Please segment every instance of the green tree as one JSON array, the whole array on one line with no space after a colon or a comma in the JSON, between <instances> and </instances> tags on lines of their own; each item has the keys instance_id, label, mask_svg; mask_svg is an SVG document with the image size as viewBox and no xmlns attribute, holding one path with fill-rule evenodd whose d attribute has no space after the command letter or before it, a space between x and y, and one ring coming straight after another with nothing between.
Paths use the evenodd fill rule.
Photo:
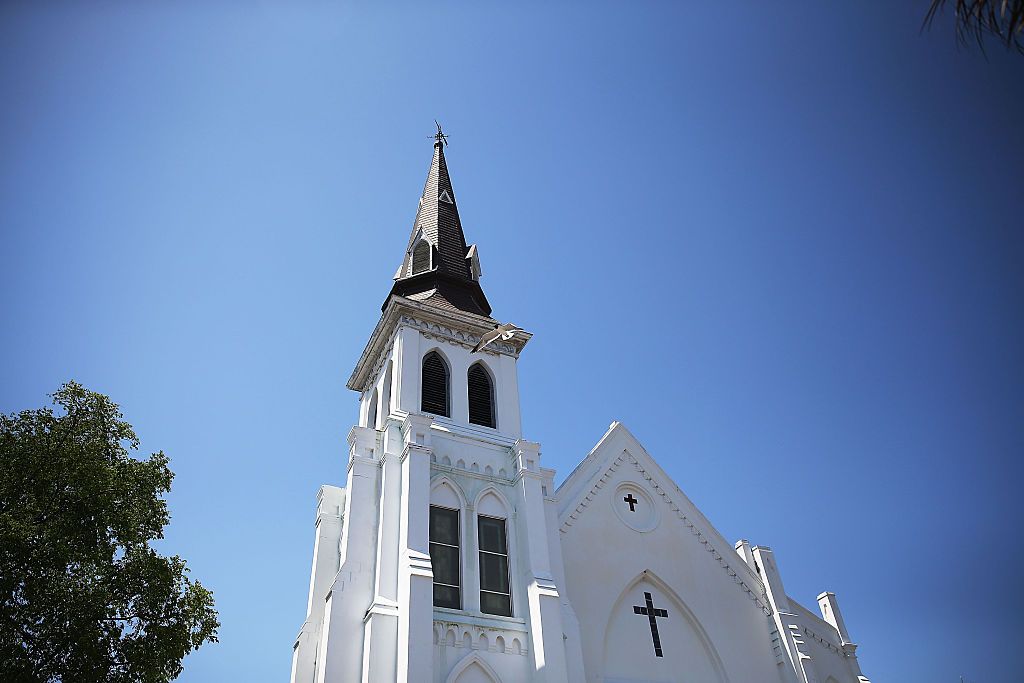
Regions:
<instances>
[{"instance_id":1,"label":"green tree","mask_svg":"<svg viewBox=\"0 0 1024 683\"><path fill-rule=\"evenodd\" d=\"M109 398L69 381L52 396L60 412L48 407L0 416L0 681L7 683L64 682L164 682L180 674L183 657L206 642L216 642L219 625L211 592L187 576L186 564L179 556L162 557L149 544L162 536L169 517L163 494L169 491L173 475L162 451L140 460L129 455L140 446L135 433Z\"/></svg>"},{"instance_id":2,"label":"green tree","mask_svg":"<svg viewBox=\"0 0 1024 683\"><path fill-rule=\"evenodd\" d=\"M1024 0L951 0L933 0L925 19L925 24L930 26L949 3L953 5L957 39L962 45L974 41L984 51L984 39L991 36L1008 46L1024 54Z\"/></svg>"}]
</instances>

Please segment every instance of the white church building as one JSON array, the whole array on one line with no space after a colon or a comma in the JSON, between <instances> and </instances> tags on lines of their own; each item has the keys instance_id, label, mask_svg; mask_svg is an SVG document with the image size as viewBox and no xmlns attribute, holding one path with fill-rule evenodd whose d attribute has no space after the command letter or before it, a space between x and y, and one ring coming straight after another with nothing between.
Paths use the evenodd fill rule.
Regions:
<instances>
[{"instance_id":1,"label":"white church building","mask_svg":"<svg viewBox=\"0 0 1024 683\"><path fill-rule=\"evenodd\" d=\"M291 683L533 683L867 683L834 593L822 592L813 611L787 596L776 558L767 546L727 542L623 424L614 421L593 449L557 488L555 471L543 466L540 444L525 439L521 423L516 363L532 335L514 328L474 353L474 347L498 325L480 285L481 267L476 247L466 245L439 133L409 243L380 318L347 384L360 395L358 424L349 432L344 486L322 485L317 497L313 559L306 616L293 645Z\"/></svg>"}]
</instances>

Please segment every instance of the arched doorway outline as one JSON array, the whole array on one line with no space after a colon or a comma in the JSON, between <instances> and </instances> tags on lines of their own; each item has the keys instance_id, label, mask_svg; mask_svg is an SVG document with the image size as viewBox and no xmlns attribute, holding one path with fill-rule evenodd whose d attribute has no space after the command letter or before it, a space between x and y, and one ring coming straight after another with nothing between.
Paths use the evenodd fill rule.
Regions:
<instances>
[{"instance_id":1,"label":"arched doorway outline","mask_svg":"<svg viewBox=\"0 0 1024 683\"><path fill-rule=\"evenodd\" d=\"M612 616L619 610L631 591L642 582L648 582L672 601L676 607L682 611L682 617L687 621L699 638L701 646L709 658L719 683L730 683L722 660L707 633L693 612L682 598L663 580L650 570L645 569L625 585L613 604L608 616L603 639L605 656L601 666L606 670L607 658L607 653L611 651L612 644L608 642L612 621Z\"/></svg>"},{"instance_id":2,"label":"arched doorway outline","mask_svg":"<svg viewBox=\"0 0 1024 683\"><path fill-rule=\"evenodd\" d=\"M478 665L491 680L495 683L502 683L496 672L476 653L471 653L458 662L446 679L446 683L455 683L461 674L474 665Z\"/></svg>"}]
</instances>

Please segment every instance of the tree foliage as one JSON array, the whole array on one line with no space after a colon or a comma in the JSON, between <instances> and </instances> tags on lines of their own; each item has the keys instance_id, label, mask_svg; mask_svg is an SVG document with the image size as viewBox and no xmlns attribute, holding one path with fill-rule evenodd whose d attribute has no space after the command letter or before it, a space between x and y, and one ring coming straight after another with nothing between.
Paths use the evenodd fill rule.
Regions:
<instances>
[{"instance_id":1,"label":"tree foliage","mask_svg":"<svg viewBox=\"0 0 1024 683\"><path fill-rule=\"evenodd\" d=\"M956 25L957 40L964 45L974 41L984 51L984 38L995 37L1007 46L1024 54L1024 0L952 0ZM924 23L930 26L951 0L933 0Z\"/></svg>"},{"instance_id":2,"label":"tree foliage","mask_svg":"<svg viewBox=\"0 0 1024 683\"><path fill-rule=\"evenodd\" d=\"M163 557L149 545L161 537L169 518L163 495L170 490L173 474L162 451L140 460L129 454L140 445L134 432L110 399L70 381L52 395L60 413L48 407L0 416L0 680L6 683L65 682L164 682L180 674L182 657L207 642L216 642L218 625L211 592L188 577L186 563L179 556Z\"/></svg>"}]
</instances>

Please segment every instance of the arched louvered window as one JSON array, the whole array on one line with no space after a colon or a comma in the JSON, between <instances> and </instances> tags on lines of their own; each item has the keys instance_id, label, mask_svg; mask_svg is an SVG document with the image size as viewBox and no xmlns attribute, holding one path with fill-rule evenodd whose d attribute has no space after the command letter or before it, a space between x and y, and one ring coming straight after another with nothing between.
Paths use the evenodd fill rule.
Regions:
<instances>
[{"instance_id":1,"label":"arched louvered window","mask_svg":"<svg viewBox=\"0 0 1024 683\"><path fill-rule=\"evenodd\" d=\"M449 417L449 372L448 367L441 355L435 351L431 351L424 358L422 367L421 388L421 408L422 412Z\"/></svg>"},{"instance_id":2,"label":"arched louvered window","mask_svg":"<svg viewBox=\"0 0 1024 683\"><path fill-rule=\"evenodd\" d=\"M468 371L468 385L469 423L495 428L494 401L494 391L493 382L490 375L481 363L475 363Z\"/></svg>"},{"instance_id":3,"label":"arched louvered window","mask_svg":"<svg viewBox=\"0 0 1024 683\"><path fill-rule=\"evenodd\" d=\"M391 412L392 375L392 361L388 361L387 367L383 384L383 390L380 403L380 413L382 426Z\"/></svg>"},{"instance_id":4,"label":"arched louvered window","mask_svg":"<svg viewBox=\"0 0 1024 683\"><path fill-rule=\"evenodd\" d=\"M430 270L430 265L431 247L430 243L425 240L420 240L415 247L413 251L412 266L412 274L415 275Z\"/></svg>"},{"instance_id":5,"label":"arched louvered window","mask_svg":"<svg viewBox=\"0 0 1024 683\"><path fill-rule=\"evenodd\" d=\"M378 391L375 387L374 389L368 406L366 426L374 429L378 428L377 421L379 396Z\"/></svg>"}]
</instances>

